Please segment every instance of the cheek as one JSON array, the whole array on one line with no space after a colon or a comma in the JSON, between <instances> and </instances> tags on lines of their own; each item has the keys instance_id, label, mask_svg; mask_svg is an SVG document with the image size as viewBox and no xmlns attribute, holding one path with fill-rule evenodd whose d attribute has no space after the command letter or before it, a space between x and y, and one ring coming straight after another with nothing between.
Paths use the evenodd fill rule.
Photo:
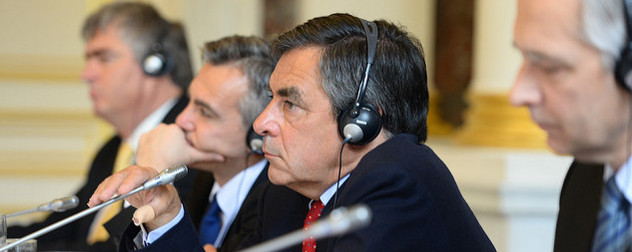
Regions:
<instances>
[{"instance_id":1,"label":"cheek","mask_svg":"<svg viewBox=\"0 0 632 252\"><path fill-rule=\"evenodd\" d=\"M333 134L326 130L312 130L309 134L298 136L294 136L295 141L287 141L287 136L284 137L285 145L284 145L289 154L290 160L289 164L292 170L305 174L318 174L320 173L329 167L336 166L337 168L337 163L340 144L337 140L339 135Z\"/></svg>"},{"instance_id":2,"label":"cheek","mask_svg":"<svg viewBox=\"0 0 632 252\"><path fill-rule=\"evenodd\" d=\"M215 152L223 155L232 156L246 156L245 133L241 132L238 130L231 130L236 127L216 126L200 125L199 123L196 127L197 132L193 135L195 142L200 150ZM229 131L220 131L221 127L232 129Z\"/></svg>"}]
</instances>

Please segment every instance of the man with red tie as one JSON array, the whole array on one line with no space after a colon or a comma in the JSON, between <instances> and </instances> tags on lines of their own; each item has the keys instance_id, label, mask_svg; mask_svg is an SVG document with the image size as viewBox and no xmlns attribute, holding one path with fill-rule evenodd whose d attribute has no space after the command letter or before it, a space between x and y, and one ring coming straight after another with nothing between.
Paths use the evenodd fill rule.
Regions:
<instances>
[{"instance_id":1,"label":"man with red tie","mask_svg":"<svg viewBox=\"0 0 632 252\"><path fill-rule=\"evenodd\" d=\"M250 246L311 225L320 218L325 218L336 208L363 204L369 207L373 216L368 226L350 233L323 239L307 240L287 251L496 251L465 201L447 167L429 147L423 144L427 137L428 92L425 62L420 42L398 26L384 20L368 21L346 14L334 14L313 19L281 35L272 45L280 59L270 78L271 101L254 123L254 130L264 137L263 152L270 163L268 177L273 184L264 189L259 200L259 224L256 234L242 242L242 247ZM174 191L168 187L162 187L143 194L146 198L134 197L133 204L149 204L154 208L157 218L147 224L160 227L178 213L167 203ZM104 183L109 188L139 184L155 175L150 173L124 181L113 177ZM93 197L95 204L112 196L107 190L98 190ZM173 244L175 249L185 247ZM189 240L182 243L197 243Z\"/></svg>"}]
</instances>

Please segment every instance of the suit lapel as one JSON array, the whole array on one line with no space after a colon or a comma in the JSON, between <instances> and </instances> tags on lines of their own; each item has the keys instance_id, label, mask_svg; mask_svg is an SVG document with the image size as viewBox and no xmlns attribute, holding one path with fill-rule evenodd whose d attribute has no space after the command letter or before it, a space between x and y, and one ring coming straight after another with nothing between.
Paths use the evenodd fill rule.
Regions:
<instances>
[{"instance_id":1,"label":"suit lapel","mask_svg":"<svg viewBox=\"0 0 632 252\"><path fill-rule=\"evenodd\" d=\"M600 201L603 184L603 174L604 166L601 164L581 164L577 162L573 162L568 172L563 185L560 197L560 208L558 216L555 239L554 251L589 251L592 245L592 239L596 224L596 219L600 206Z\"/></svg>"}]
</instances>

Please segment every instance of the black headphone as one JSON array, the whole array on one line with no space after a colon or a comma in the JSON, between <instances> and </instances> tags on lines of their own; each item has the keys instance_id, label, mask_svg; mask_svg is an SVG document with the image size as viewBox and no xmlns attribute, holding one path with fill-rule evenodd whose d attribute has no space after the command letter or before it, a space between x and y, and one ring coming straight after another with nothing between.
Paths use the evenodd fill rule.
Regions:
<instances>
[{"instance_id":1,"label":"black headphone","mask_svg":"<svg viewBox=\"0 0 632 252\"><path fill-rule=\"evenodd\" d=\"M367 64L364 76L359 86L357 96L353 104L341 113L338 119L339 134L343 139L350 138L349 143L353 145L364 145L376 138L380 131L382 126L382 122L381 117L377 110L370 104L363 102L369 75L369 72L374 60L376 52L378 33L377 24L363 19L359 19L364 28L367 42Z\"/></svg>"},{"instance_id":2,"label":"black headphone","mask_svg":"<svg viewBox=\"0 0 632 252\"><path fill-rule=\"evenodd\" d=\"M165 21L164 29L159 36L157 41L150 46L149 51L145 55L142 60L141 65L143 70L147 75L157 77L171 72L174 66L174 61L164 48L163 41L166 37L168 33L169 29L169 23Z\"/></svg>"},{"instance_id":3,"label":"black headphone","mask_svg":"<svg viewBox=\"0 0 632 252\"><path fill-rule=\"evenodd\" d=\"M617 82L621 85L628 91L632 91L632 42L631 38L632 34L632 22L630 14L631 10L630 11L631 5L630 0L623 0L623 4L626 34L627 38L619 59L616 64L615 69L615 75Z\"/></svg>"},{"instance_id":4,"label":"black headphone","mask_svg":"<svg viewBox=\"0 0 632 252\"><path fill-rule=\"evenodd\" d=\"M263 143L263 136L260 135L255 132L253 127L251 126L247 134L246 139L246 143L251 153L262 155L264 154L262 149Z\"/></svg>"}]
</instances>

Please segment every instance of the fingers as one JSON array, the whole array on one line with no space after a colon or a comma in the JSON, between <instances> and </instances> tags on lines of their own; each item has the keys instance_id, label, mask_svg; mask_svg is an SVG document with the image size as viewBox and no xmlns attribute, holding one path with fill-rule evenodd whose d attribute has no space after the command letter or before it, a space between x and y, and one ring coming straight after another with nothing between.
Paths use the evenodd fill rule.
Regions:
<instances>
[{"instance_id":1,"label":"fingers","mask_svg":"<svg viewBox=\"0 0 632 252\"><path fill-rule=\"evenodd\" d=\"M215 252L217 251L215 247L211 244L205 244L203 248L205 252Z\"/></svg>"},{"instance_id":2,"label":"fingers","mask_svg":"<svg viewBox=\"0 0 632 252\"><path fill-rule=\"evenodd\" d=\"M179 212L181 207L181 203L176 190L172 185L166 185L164 186L159 186L135 195L130 196L130 203L138 208L134 215L133 222L138 225L142 223L149 232L167 223L175 218Z\"/></svg>"},{"instance_id":3,"label":"fingers","mask_svg":"<svg viewBox=\"0 0 632 252\"><path fill-rule=\"evenodd\" d=\"M136 226L138 226L141 224L148 222L153 221L155 217L155 212L153 208L149 205L144 205L136 210L134 213L133 217L133 221Z\"/></svg>"},{"instance_id":4,"label":"fingers","mask_svg":"<svg viewBox=\"0 0 632 252\"><path fill-rule=\"evenodd\" d=\"M149 132L142 135L137 152L136 160L139 165L151 167L159 171L180 164L184 164L188 165L195 164L210 165L209 163L224 161L224 156L213 152L212 150L201 150L195 147L191 142L187 141L185 133L180 127L174 124L162 124Z\"/></svg>"},{"instance_id":5,"label":"fingers","mask_svg":"<svg viewBox=\"0 0 632 252\"><path fill-rule=\"evenodd\" d=\"M112 175L104 180L97 188L91 197L88 203L88 206L93 207L103 202L108 200L117 195L122 195L131 191L142 184L149 179L155 177L157 173L155 170L149 168L137 166L131 166L123 170Z\"/></svg>"},{"instance_id":6,"label":"fingers","mask_svg":"<svg viewBox=\"0 0 632 252\"><path fill-rule=\"evenodd\" d=\"M216 153L208 152L201 151L197 149L191 148L188 153L188 160L187 164L197 163L212 162L223 162L225 157L221 155Z\"/></svg>"}]
</instances>

